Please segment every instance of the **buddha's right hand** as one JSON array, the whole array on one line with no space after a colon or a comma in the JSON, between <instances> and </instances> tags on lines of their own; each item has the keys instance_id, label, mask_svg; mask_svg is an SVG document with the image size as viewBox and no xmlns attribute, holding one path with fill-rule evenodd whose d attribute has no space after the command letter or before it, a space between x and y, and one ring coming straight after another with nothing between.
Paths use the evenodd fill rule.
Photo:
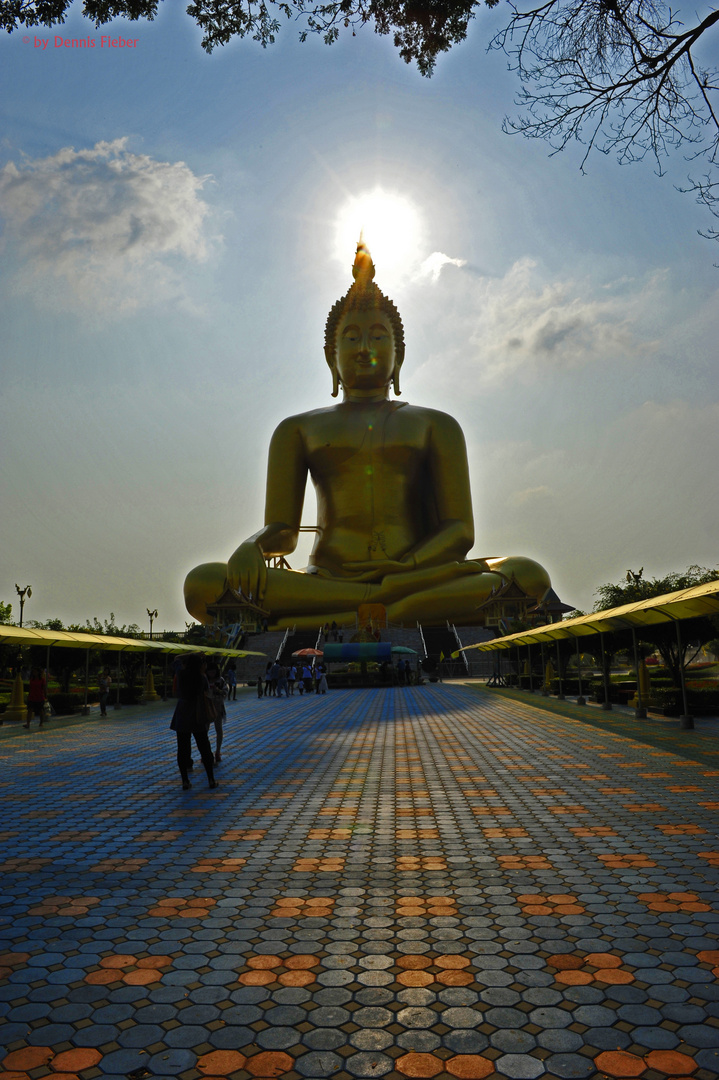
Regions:
<instances>
[{"instance_id":1,"label":"buddha's right hand","mask_svg":"<svg viewBox=\"0 0 719 1080\"><path fill-rule=\"evenodd\" d=\"M230 586L234 589L241 592L247 597L251 595L255 603L261 603L264 597L267 579L267 567L262 549L255 540L247 540L241 544L228 561L228 578Z\"/></svg>"}]
</instances>

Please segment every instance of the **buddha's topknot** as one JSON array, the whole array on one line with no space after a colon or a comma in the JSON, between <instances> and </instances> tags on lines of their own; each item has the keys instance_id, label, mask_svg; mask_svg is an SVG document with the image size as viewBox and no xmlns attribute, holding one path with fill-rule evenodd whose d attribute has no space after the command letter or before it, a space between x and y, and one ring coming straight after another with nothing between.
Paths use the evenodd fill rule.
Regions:
<instances>
[{"instance_id":1,"label":"buddha's topknot","mask_svg":"<svg viewBox=\"0 0 719 1080\"><path fill-rule=\"evenodd\" d=\"M367 246L361 240L358 244L352 271L354 280L347 293L333 305L328 316L325 329L325 350L333 357L335 353L337 332L340 320L347 311L377 308L386 313L392 328L398 364L401 364L404 356L404 330L399 311L391 300L385 296L374 282L375 268Z\"/></svg>"}]
</instances>

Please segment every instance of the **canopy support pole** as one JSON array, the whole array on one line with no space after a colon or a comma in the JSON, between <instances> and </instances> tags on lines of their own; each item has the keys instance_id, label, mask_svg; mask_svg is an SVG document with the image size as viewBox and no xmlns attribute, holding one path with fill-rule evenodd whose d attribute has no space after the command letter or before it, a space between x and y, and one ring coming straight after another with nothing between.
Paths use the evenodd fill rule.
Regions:
<instances>
[{"instance_id":1,"label":"canopy support pole","mask_svg":"<svg viewBox=\"0 0 719 1080\"><path fill-rule=\"evenodd\" d=\"M576 650L578 681L579 695L576 703L579 705L586 705L586 700L583 695L582 690L581 661L581 657L579 645L579 638L575 636Z\"/></svg>"},{"instance_id":2,"label":"canopy support pole","mask_svg":"<svg viewBox=\"0 0 719 1080\"><path fill-rule=\"evenodd\" d=\"M541 645L542 680L541 689L541 696L547 697L550 695L546 685L546 671L545 648L543 641Z\"/></svg>"},{"instance_id":3,"label":"canopy support pole","mask_svg":"<svg viewBox=\"0 0 719 1080\"><path fill-rule=\"evenodd\" d=\"M529 692L532 693L534 692L533 684L532 663L531 645L527 643L528 653L529 679Z\"/></svg>"},{"instance_id":4,"label":"canopy support pole","mask_svg":"<svg viewBox=\"0 0 719 1080\"><path fill-rule=\"evenodd\" d=\"M88 698L89 680L89 647L86 651L85 681L84 704L81 713L85 716L89 714Z\"/></svg>"},{"instance_id":5,"label":"canopy support pole","mask_svg":"<svg viewBox=\"0 0 719 1080\"><path fill-rule=\"evenodd\" d=\"M680 623L678 619L675 622L678 651L678 656L684 713L680 718L680 722L682 729L694 729L694 718L689 714L688 699L682 654L683 647L680 630Z\"/></svg>"},{"instance_id":6,"label":"canopy support pole","mask_svg":"<svg viewBox=\"0 0 719 1080\"><path fill-rule=\"evenodd\" d=\"M145 704L145 696L146 674L146 666L147 656L146 652L143 652L142 683L142 687L140 703Z\"/></svg>"},{"instance_id":7,"label":"canopy support pole","mask_svg":"<svg viewBox=\"0 0 719 1080\"><path fill-rule=\"evenodd\" d=\"M635 719L647 719L647 711L642 696L640 674L639 664L640 664L637 641L636 630L632 627L632 635L634 659L637 678L637 688L636 693L637 705L635 711Z\"/></svg>"},{"instance_id":8,"label":"canopy support pole","mask_svg":"<svg viewBox=\"0 0 719 1080\"><path fill-rule=\"evenodd\" d=\"M162 700L166 702L167 700L167 669L168 655L166 652L164 655L164 664L163 685L163 689Z\"/></svg>"},{"instance_id":9,"label":"canopy support pole","mask_svg":"<svg viewBox=\"0 0 719 1080\"><path fill-rule=\"evenodd\" d=\"M114 709L117 710L121 709L120 698L121 663L122 650L118 650L118 665L117 674L116 697L114 705Z\"/></svg>"},{"instance_id":10,"label":"canopy support pole","mask_svg":"<svg viewBox=\"0 0 719 1080\"><path fill-rule=\"evenodd\" d=\"M558 700L565 700L565 696L563 690L563 686L561 670L561 657L558 638L555 642L556 646L557 664L557 669L559 689Z\"/></svg>"},{"instance_id":11,"label":"canopy support pole","mask_svg":"<svg viewBox=\"0 0 719 1080\"><path fill-rule=\"evenodd\" d=\"M599 630L601 646L602 666L604 683L605 701L600 705L601 710L608 711L612 711L612 706L610 698L610 684L609 673L607 669L605 648L604 643L604 632Z\"/></svg>"}]
</instances>

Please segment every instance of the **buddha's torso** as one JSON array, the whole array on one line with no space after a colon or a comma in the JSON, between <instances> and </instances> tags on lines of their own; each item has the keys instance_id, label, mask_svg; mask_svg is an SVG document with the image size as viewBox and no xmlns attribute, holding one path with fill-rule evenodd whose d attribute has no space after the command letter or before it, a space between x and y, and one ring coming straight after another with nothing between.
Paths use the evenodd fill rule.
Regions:
<instances>
[{"instance_id":1,"label":"buddha's torso","mask_svg":"<svg viewBox=\"0 0 719 1080\"><path fill-rule=\"evenodd\" d=\"M399 559L426 535L428 512L426 501L431 485L426 482L433 426L443 414L397 402L384 401L377 403L344 402L337 406L308 413L296 418L302 435L307 466L316 490L318 534L309 564L336 576L352 576L350 563Z\"/></svg>"}]
</instances>

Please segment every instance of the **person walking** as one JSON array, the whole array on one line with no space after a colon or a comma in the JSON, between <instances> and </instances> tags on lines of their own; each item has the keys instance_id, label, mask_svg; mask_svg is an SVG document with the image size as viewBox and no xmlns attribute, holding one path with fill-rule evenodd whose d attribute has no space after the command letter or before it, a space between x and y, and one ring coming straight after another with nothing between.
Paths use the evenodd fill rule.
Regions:
<instances>
[{"instance_id":1,"label":"person walking","mask_svg":"<svg viewBox=\"0 0 719 1080\"><path fill-rule=\"evenodd\" d=\"M297 677L297 667L293 662L289 668L288 672L287 683L290 696L294 695L295 685Z\"/></svg>"},{"instance_id":2,"label":"person walking","mask_svg":"<svg viewBox=\"0 0 719 1080\"><path fill-rule=\"evenodd\" d=\"M105 668L98 681L100 692L100 713L102 717L107 717L107 704L109 696L112 679L108 668Z\"/></svg>"},{"instance_id":3,"label":"person walking","mask_svg":"<svg viewBox=\"0 0 719 1080\"><path fill-rule=\"evenodd\" d=\"M218 786L214 773L214 762L208 735L208 728L212 712L210 689L206 674L206 660L202 654L193 654L186 659L185 664L178 677L178 700L170 726L177 736L177 761L182 781L182 790L187 790L192 786L188 776L191 765L191 743L194 738L206 772L209 786L212 790Z\"/></svg>"},{"instance_id":4,"label":"person walking","mask_svg":"<svg viewBox=\"0 0 719 1080\"><path fill-rule=\"evenodd\" d=\"M317 693L325 694L328 689L328 684L325 667L323 666L318 669L318 674Z\"/></svg>"},{"instance_id":5,"label":"person walking","mask_svg":"<svg viewBox=\"0 0 719 1080\"><path fill-rule=\"evenodd\" d=\"M278 665L277 684L277 696L282 698L283 690L285 697L289 697L289 694L287 678L287 668L283 665Z\"/></svg>"},{"instance_id":6,"label":"person walking","mask_svg":"<svg viewBox=\"0 0 719 1080\"><path fill-rule=\"evenodd\" d=\"M228 688L227 700L237 701L236 700L237 680L235 668L231 665L227 671L225 676Z\"/></svg>"},{"instance_id":7,"label":"person walking","mask_svg":"<svg viewBox=\"0 0 719 1080\"><path fill-rule=\"evenodd\" d=\"M262 700L263 696L263 683L262 674L260 671L257 678L257 693L258 699Z\"/></svg>"},{"instance_id":8,"label":"person walking","mask_svg":"<svg viewBox=\"0 0 719 1080\"><path fill-rule=\"evenodd\" d=\"M214 706L215 714L213 721L216 735L216 745L213 764L218 765L222 761L221 752L223 737L223 725L226 718L225 698L227 693L227 685L218 667L214 664L208 671L208 680L210 685L212 701Z\"/></svg>"},{"instance_id":9,"label":"person walking","mask_svg":"<svg viewBox=\"0 0 719 1080\"><path fill-rule=\"evenodd\" d=\"M277 696L278 690L278 685L281 667L276 659L275 662L271 665L269 674L270 696Z\"/></svg>"},{"instance_id":10,"label":"person walking","mask_svg":"<svg viewBox=\"0 0 719 1080\"><path fill-rule=\"evenodd\" d=\"M312 667L308 664L304 664L302 674L305 693L310 693L312 689Z\"/></svg>"},{"instance_id":11,"label":"person walking","mask_svg":"<svg viewBox=\"0 0 719 1080\"><path fill-rule=\"evenodd\" d=\"M42 728L45 716L46 684L45 680L39 668L35 667L31 669L29 684L29 688L26 723L23 725L25 729L29 729L33 714L39 718L39 728Z\"/></svg>"}]
</instances>

